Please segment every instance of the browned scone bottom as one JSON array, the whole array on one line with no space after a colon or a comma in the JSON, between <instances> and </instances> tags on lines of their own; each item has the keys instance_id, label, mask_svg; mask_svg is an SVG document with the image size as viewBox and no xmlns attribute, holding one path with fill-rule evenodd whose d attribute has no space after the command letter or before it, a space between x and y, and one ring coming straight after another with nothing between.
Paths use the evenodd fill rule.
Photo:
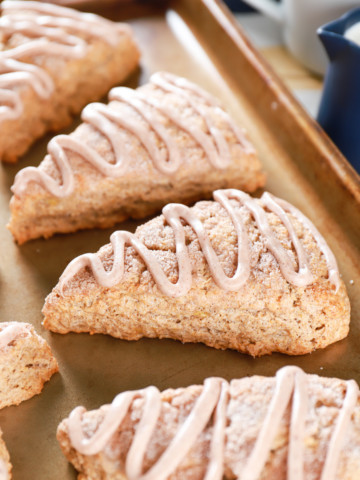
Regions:
<instances>
[{"instance_id":1,"label":"browned scone bottom","mask_svg":"<svg viewBox=\"0 0 360 480\"><path fill-rule=\"evenodd\" d=\"M200 342L219 349L231 348L255 356L278 352L294 355L305 354L324 347L345 337L349 331L350 307L344 284L341 280L338 292L329 281L326 261L311 233L293 215L289 217L309 259L311 272L315 277L314 283L305 287L296 287L286 280L281 272L277 261L267 247L266 241L248 209L231 201L237 214L242 219L249 238L250 274L248 280L239 291L231 292L218 287L214 281L194 230L185 224L186 243L192 270L192 287L186 295L174 298L161 293L143 261L131 246L125 246L125 273L121 282L112 287L103 287L98 284L88 267L83 269L65 285L62 294L58 285L47 298L43 310L45 327L57 333L78 332L101 333L128 340L137 340L143 337L171 338L186 342ZM217 202L203 201L196 204L191 210L202 222L226 275L231 278L236 271L238 238L233 223L224 208ZM137 228L136 235L154 255L169 280L174 283L178 280L178 268L173 231L162 215ZM277 215L267 211L266 217L275 235L292 259L295 269L298 262L288 232ZM112 247L109 243L97 253L107 271L112 268L114 259Z\"/></svg>"},{"instance_id":2,"label":"browned scone bottom","mask_svg":"<svg viewBox=\"0 0 360 480\"><path fill-rule=\"evenodd\" d=\"M45 340L36 333L32 325L13 322L4 322L0 324L0 337L6 328L10 328L15 325L22 326L22 331L18 330L9 338L9 342L1 346L0 351L0 408L12 405L17 405L22 402L41 392L44 383L48 381L54 373L58 372L58 364Z\"/></svg>"},{"instance_id":3,"label":"browned scone bottom","mask_svg":"<svg viewBox=\"0 0 360 480\"><path fill-rule=\"evenodd\" d=\"M16 162L19 156L23 155L36 140L49 131L57 131L67 126L72 122L74 115L78 114L85 105L92 101L100 99L113 86L123 82L138 64L140 54L129 30L120 35L118 44L113 46L100 37L94 36L91 28L75 32L70 28L62 27L65 33L77 36L87 42L86 54L81 58L66 58L57 54L29 55L21 57L21 61L41 67L50 77L54 84L54 90L49 98L41 98L28 84L21 84L14 89L19 94L23 106L21 116L13 119L7 119L1 122L0 135L0 159L6 162ZM35 37L25 32L15 33L8 35L1 31L2 44L0 50L8 50L25 44ZM23 6L21 13L25 20L26 10ZM43 40L50 40L45 37L38 37Z\"/></svg>"},{"instance_id":4,"label":"browned scone bottom","mask_svg":"<svg viewBox=\"0 0 360 480\"><path fill-rule=\"evenodd\" d=\"M29 182L22 193L13 195L10 205L12 215L8 227L19 244L38 237L50 238L54 233L68 233L83 229L109 227L128 218L143 218L158 211L169 202L178 202L189 204L201 199L209 198L214 190L221 188L238 188L251 193L264 185L265 179L259 159L253 149L240 144L222 110L217 106L205 103L202 98L190 92L191 101L202 108L203 117L180 96L176 93L165 91L150 82L135 91L145 99L151 99L159 108L144 106L155 123L165 130L164 136L181 159L181 163L177 171L171 174L164 173L157 168L151 155L138 136L114 122L117 132L115 139L121 143L123 151L119 159L115 157L114 147L107 137L87 121L79 126L69 137L88 147L102 158L105 164L118 164L122 174L116 177L103 174L83 157L70 149L66 149L66 154L74 179L74 189L70 194L60 198L50 193L39 183ZM116 114L146 131L146 137L152 148L157 150L155 157L169 155L166 144L135 108L125 102L112 100L106 110ZM204 119L212 122L214 131L220 132L229 151L229 164L223 168L215 168L201 144L189 132L185 131L160 110L165 109L170 115L191 130L200 132L211 149L215 150L215 141ZM39 166L39 171L44 172L61 184L63 180L53 156L48 155ZM225 159L219 160L226 165Z\"/></svg>"},{"instance_id":5,"label":"browned scone bottom","mask_svg":"<svg viewBox=\"0 0 360 480\"><path fill-rule=\"evenodd\" d=\"M224 446L223 467L225 480L242 478L239 472L244 472L265 420L275 391L276 378L253 376L255 377L231 380L229 390L229 398L225 414L225 433L223 442ZM320 480L326 458L330 448L330 440L334 434L347 390L346 382L335 378L324 378L313 375L307 375L307 404L305 410L305 426L302 444L304 480ZM78 480L131 480L126 474L126 460L144 410L144 399L140 397L133 401L123 420L102 450L95 454L81 454L73 445L69 437L69 419L64 419L58 428L57 437L64 455L79 473ZM142 466L142 473L146 474L160 459L172 440L188 418L203 390L203 386L195 385L186 388L168 389L161 393L161 410L146 450ZM213 415L174 472L166 478L170 480L203 480L212 457L210 449L215 421ZM360 405L358 399L340 446L340 454L332 478L338 480L357 480L360 476ZM288 480L287 471L291 412L295 405L290 402L287 406L279 424L274 433L274 437L264 467L255 480ZM111 405L104 405L100 409L86 412L82 414L81 429L85 438L91 439L102 423Z\"/></svg>"}]
</instances>

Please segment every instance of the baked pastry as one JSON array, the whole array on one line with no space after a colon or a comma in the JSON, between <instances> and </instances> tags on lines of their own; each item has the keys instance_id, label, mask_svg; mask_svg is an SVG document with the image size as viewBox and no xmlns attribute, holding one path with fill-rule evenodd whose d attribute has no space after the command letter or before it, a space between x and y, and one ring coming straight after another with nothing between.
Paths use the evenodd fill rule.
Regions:
<instances>
[{"instance_id":1,"label":"baked pastry","mask_svg":"<svg viewBox=\"0 0 360 480\"><path fill-rule=\"evenodd\" d=\"M0 480L9 480L12 478L11 474L12 466L10 462L10 456L5 443L2 437L2 432L0 428Z\"/></svg>"},{"instance_id":2,"label":"baked pastry","mask_svg":"<svg viewBox=\"0 0 360 480\"><path fill-rule=\"evenodd\" d=\"M169 201L192 203L196 200L209 197L214 189L232 186L252 192L265 183L259 160L245 134L212 96L188 81L168 73L158 73L152 76L149 83L135 90L124 88L115 88L109 94L110 103L106 106L97 103L87 106L82 113L83 123L70 136L60 135L51 140L48 148L49 154L38 168L28 167L20 171L16 176L12 190L14 194L10 204L12 215L9 227L18 243L42 236L47 238L57 232L72 232L80 229L98 227L109 227L129 217L138 218L157 212Z\"/></svg>"},{"instance_id":3,"label":"baked pastry","mask_svg":"<svg viewBox=\"0 0 360 480\"><path fill-rule=\"evenodd\" d=\"M40 393L45 382L49 380L54 373L58 371L58 364L45 340L36 333L32 325L26 323L12 322L4 322L0 324L0 408L12 405L16 405Z\"/></svg>"},{"instance_id":4,"label":"baked pastry","mask_svg":"<svg viewBox=\"0 0 360 480\"><path fill-rule=\"evenodd\" d=\"M86 104L102 97L113 86L123 81L138 64L139 54L129 26L112 22L95 15L81 13L71 9L40 2L26 1L5 1L1 3L0 32L0 159L6 162L15 162L19 156L25 153L35 140L48 131L59 130L70 123L74 114L78 114Z\"/></svg>"},{"instance_id":5,"label":"baked pastry","mask_svg":"<svg viewBox=\"0 0 360 480\"><path fill-rule=\"evenodd\" d=\"M201 342L219 349L230 348L256 356L277 352L295 355L304 354L326 346L345 337L348 333L350 316L349 300L334 257L324 239L310 221L302 213L289 203L265 192L260 199L254 199L240 190L230 189L214 191L214 201L201 201L191 208L178 204L167 205L163 210L163 214L139 227L134 234L121 230L112 234L111 243L105 246L96 254L84 254L72 261L61 276L60 281L46 300L43 310L45 327L58 333L77 332L102 333L129 340L136 340L142 337L172 338L187 342Z\"/></svg>"},{"instance_id":6,"label":"baked pastry","mask_svg":"<svg viewBox=\"0 0 360 480\"><path fill-rule=\"evenodd\" d=\"M58 427L57 437L64 454L79 472L79 479L126 480L183 480L220 480L224 479L259 480L345 480L357 480L360 476L360 419L359 388L354 380L346 381L306 374L298 367L288 366L278 371L275 378L257 376L233 380L229 383L221 378L209 378L201 385L161 392L153 385L142 390L120 393L110 405L104 405L100 409L88 412L82 407L77 407Z\"/></svg>"}]
</instances>

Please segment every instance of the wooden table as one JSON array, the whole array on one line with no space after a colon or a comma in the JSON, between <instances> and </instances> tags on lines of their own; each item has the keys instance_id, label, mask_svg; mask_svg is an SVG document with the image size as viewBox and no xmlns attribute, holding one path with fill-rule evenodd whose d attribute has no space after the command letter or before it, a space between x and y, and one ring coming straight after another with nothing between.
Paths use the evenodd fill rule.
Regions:
<instances>
[{"instance_id":1,"label":"wooden table","mask_svg":"<svg viewBox=\"0 0 360 480\"><path fill-rule=\"evenodd\" d=\"M255 13L241 13L235 15L240 24L250 39L284 82L293 92L296 97L310 114L314 117L316 117L321 96L323 82L321 77L315 75L294 58L284 45L281 29L279 24L261 14Z\"/></svg>"}]
</instances>

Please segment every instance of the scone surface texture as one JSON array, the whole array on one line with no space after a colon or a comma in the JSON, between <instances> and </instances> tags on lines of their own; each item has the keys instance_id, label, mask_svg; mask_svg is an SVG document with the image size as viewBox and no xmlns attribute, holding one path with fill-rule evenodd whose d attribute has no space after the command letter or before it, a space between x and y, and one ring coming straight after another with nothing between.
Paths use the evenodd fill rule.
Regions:
<instances>
[{"instance_id":1,"label":"scone surface texture","mask_svg":"<svg viewBox=\"0 0 360 480\"><path fill-rule=\"evenodd\" d=\"M6 162L14 162L27 151L34 141L48 131L56 131L70 124L73 118L88 103L99 99L112 87L123 81L138 64L139 51L129 26L115 23L95 15L81 13L71 9L41 2L23 1L3 1L1 5L0 30L1 45L0 50L1 83L0 90L1 99L0 126L0 159Z\"/></svg>"},{"instance_id":2,"label":"scone surface texture","mask_svg":"<svg viewBox=\"0 0 360 480\"><path fill-rule=\"evenodd\" d=\"M50 347L44 339L36 333L34 328L31 324L16 322L1 322L0 328L0 408L12 405L16 405L40 393L43 388L45 382L49 380L54 373L58 372L58 365L56 360L51 351Z\"/></svg>"},{"instance_id":3,"label":"scone surface texture","mask_svg":"<svg viewBox=\"0 0 360 480\"><path fill-rule=\"evenodd\" d=\"M334 258L328 246L320 248L320 240L325 241L304 216L293 207L277 199L287 217L282 219L265 206L265 196L258 200L236 190L222 190L228 210L218 201L201 201L191 208L169 204L162 215L137 228L135 235L127 232L116 232L111 236L112 243L103 247L96 255L87 254L76 259L68 266L58 284L46 300L43 310L45 327L58 333L77 332L103 333L127 340L136 340L142 337L173 338L185 342L200 342L219 349L230 348L256 356L277 352L293 355L305 354L344 338L348 334L350 314L349 301ZM264 216L268 228L260 228L251 209ZM169 211L180 211L189 216L186 221L180 217L174 220L169 217ZM174 224L178 225L177 238L183 237L177 252L174 229ZM238 222L236 228L229 211ZM300 253L295 252L294 241ZM292 229L292 242L288 228ZM276 244L278 259L274 254ZM288 261L284 267L284 256Z\"/></svg>"},{"instance_id":4,"label":"scone surface texture","mask_svg":"<svg viewBox=\"0 0 360 480\"><path fill-rule=\"evenodd\" d=\"M68 233L81 229L99 227L104 229L128 218L141 218L160 211L163 206L170 202L180 202L190 204L200 199L209 198L214 190L231 186L251 192L264 185L265 177L259 160L244 131L238 126L217 100L200 88L187 80L165 72L159 72L151 77L150 82L134 90L122 87L116 88L110 92L108 105L96 104L87 105L82 114L83 123L71 134L58 136L52 139L48 147L49 153L38 168L26 168L18 172L12 189L14 193L10 205L12 215L8 226L19 244L37 237L49 237L56 233Z\"/></svg>"},{"instance_id":5,"label":"scone surface texture","mask_svg":"<svg viewBox=\"0 0 360 480\"><path fill-rule=\"evenodd\" d=\"M160 392L154 387L119 394L110 405L104 405L98 410L87 411L79 406L59 425L57 436L63 452L79 473L79 479L172 480L234 479L259 480L289 480L298 470L303 480L356 480L360 473L360 458L358 454L360 444L359 389L355 381L346 381L306 374L297 367L288 366L279 370L275 378L257 376L229 381L219 378L207 378L204 384Z\"/></svg>"}]
</instances>

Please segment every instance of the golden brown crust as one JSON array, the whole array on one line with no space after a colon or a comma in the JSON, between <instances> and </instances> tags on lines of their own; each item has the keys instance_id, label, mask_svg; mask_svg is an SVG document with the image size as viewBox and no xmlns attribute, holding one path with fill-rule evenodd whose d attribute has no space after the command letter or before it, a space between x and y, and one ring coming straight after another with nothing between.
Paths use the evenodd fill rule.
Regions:
<instances>
[{"instance_id":1,"label":"golden brown crust","mask_svg":"<svg viewBox=\"0 0 360 480\"><path fill-rule=\"evenodd\" d=\"M0 408L12 405L17 405L22 402L41 392L44 383L48 381L54 373L58 372L58 364L49 347L45 340L36 333L32 325L28 324L20 324L24 326L24 332L16 335L14 339L7 345L0 349ZM16 322L4 322L0 324L0 331L2 331L9 325Z\"/></svg>"},{"instance_id":2,"label":"golden brown crust","mask_svg":"<svg viewBox=\"0 0 360 480\"><path fill-rule=\"evenodd\" d=\"M112 46L99 38L82 33L77 35L88 42L88 47L85 57L78 59L65 59L61 57L39 56L25 60L41 67L47 72L54 82L54 93L47 99L39 97L30 86L23 86L18 90L23 104L23 114L16 119L2 121L0 131L0 159L6 162L16 162L19 156L23 155L34 142L38 138L48 131L56 131L70 124L74 115L78 114L87 103L101 98L113 86L123 81L138 64L139 56L139 51L130 34L125 30L116 46ZM30 38L23 34L15 34L9 37L1 48L6 49L15 47L25 42Z\"/></svg>"},{"instance_id":3,"label":"golden brown crust","mask_svg":"<svg viewBox=\"0 0 360 480\"><path fill-rule=\"evenodd\" d=\"M246 207L235 206L236 210L245 223L250 242L251 273L248 282L237 292L224 291L215 284L195 233L190 226L185 226L187 247L190 255L193 273L192 287L186 295L176 298L167 297L160 292L144 263L132 247L126 247L124 280L114 287L106 288L99 286L88 269L84 269L65 287L63 297L56 286L46 300L43 310L45 327L55 332L64 333L71 331L109 334L122 339L135 340L144 337L172 338L187 342L202 342L210 346L221 349L230 348L256 356L277 352L295 355L304 354L326 346L343 338L348 334L350 315L350 306L343 281L337 293L329 281L326 261L311 233L295 217L289 216L299 238L309 258L311 270L316 278L314 283L306 287L297 287L287 282L281 272L278 264L266 245L266 241ZM201 219L226 274L230 277L235 273L237 262L237 236L230 217L218 203L202 201L196 204L191 210ZM170 281L176 282L178 273L173 230L167 225L162 215L137 228L136 234L158 260ZM275 214L267 212L268 221L282 245L291 255L296 266L296 259L287 229ZM100 249L99 255L107 270L113 265L113 254L111 244Z\"/></svg>"},{"instance_id":4,"label":"golden brown crust","mask_svg":"<svg viewBox=\"0 0 360 480\"><path fill-rule=\"evenodd\" d=\"M243 470L253 448L266 415L274 392L275 378L255 376L238 380L232 380L230 386L230 399L227 409L227 416L225 439L225 480L231 480L237 478L234 472ZM329 445L329 441L333 433L338 415L343 403L346 390L346 382L342 380L308 375L308 399L304 446L305 472L304 480L319 480ZM136 406L132 406L121 425L117 430L108 446L99 454L86 456L81 454L71 446L68 434L68 419L59 424L57 437L64 454L79 472L79 480L89 480L100 478L104 480L128 480L125 471L125 461L142 409L142 401L138 400ZM156 461L167 446L193 407L202 390L202 386L192 386L175 390L167 390L162 393L162 406L159 419L150 442L151 448L144 460L143 471L147 471ZM360 405L359 399L346 434L337 471L336 480L357 480L360 475L360 458L358 454L360 446ZM209 461L209 449L211 429L213 425L211 420L177 469L168 479L173 480L202 480ZM271 453L259 480L286 480L290 410L290 405L282 419L271 449ZM100 409L85 413L82 425L85 434L92 436L107 410L108 406L104 406Z\"/></svg>"},{"instance_id":5,"label":"golden brown crust","mask_svg":"<svg viewBox=\"0 0 360 480\"><path fill-rule=\"evenodd\" d=\"M30 183L21 197L14 195L10 204L12 215L8 226L19 244L40 236L47 238L57 232L64 233L75 231L79 229L99 227L104 228L109 227L127 218L143 218L158 211L168 202L178 202L190 204L200 199L209 198L213 190L220 188L237 188L251 192L264 185L265 177L261 170L261 165L255 153L246 152L239 143L229 125L215 107L207 106L205 110L229 143L231 158L230 165L224 169L213 168L201 146L187 133L182 130L165 117L158 114L157 119L167 130L180 149L182 161L179 170L171 176L161 173L153 164L148 152L134 135L119 127L119 136L126 148L123 161L127 164L121 177L111 178L103 175L73 152L68 152L71 167L74 172L76 185L73 193L65 198L56 198L39 185ZM189 126L200 126L203 131L207 133L207 127L202 119L190 108L185 109L183 100L173 93L166 93L153 85L147 84L139 89L147 97L151 97L170 110L175 118L181 118L183 122ZM82 141L98 153L110 163L115 163L114 152L108 140L89 124L83 124L69 136ZM119 102L112 102L112 108L125 118L129 118L141 123L142 119L131 107ZM47 155L39 168L60 182L59 172L52 159ZM165 147L154 132L150 132L151 138L159 148Z\"/></svg>"}]
</instances>

